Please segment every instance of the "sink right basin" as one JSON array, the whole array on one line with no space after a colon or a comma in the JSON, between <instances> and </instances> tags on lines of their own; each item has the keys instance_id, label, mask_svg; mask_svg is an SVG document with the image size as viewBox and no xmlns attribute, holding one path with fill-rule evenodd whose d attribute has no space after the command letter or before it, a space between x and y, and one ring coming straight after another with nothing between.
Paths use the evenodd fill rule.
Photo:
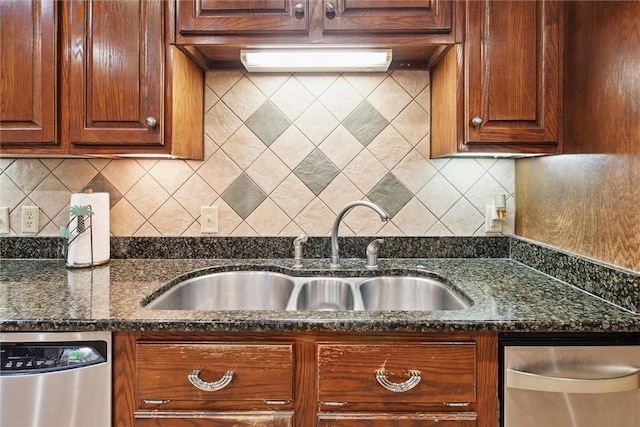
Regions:
<instances>
[{"instance_id":1,"label":"sink right basin","mask_svg":"<svg viewBox=\"0 0 640 427\"><path fill-rule=\"evenodd\" d=\"M359 287L365 310L419 310L423 311L444 310L460 310L469 308L468 304L451 291L446 285L436 280L424 277L398 276L384 276L363 280Z\"/></svg>"}]
</instances>

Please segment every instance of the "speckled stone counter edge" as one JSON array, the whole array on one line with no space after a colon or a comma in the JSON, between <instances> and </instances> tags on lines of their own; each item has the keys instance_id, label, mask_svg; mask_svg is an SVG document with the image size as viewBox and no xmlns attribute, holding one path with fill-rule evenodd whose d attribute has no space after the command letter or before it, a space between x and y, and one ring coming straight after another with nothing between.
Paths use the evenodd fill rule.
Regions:
<instances>
[{"instance_id":1,"label":"speckled stone counter edge","mask_svg":"<svg viewBox=\"0 0 640 427\"><path fill-rule=\"evenodd\" d=\"M560 251L520 237L499 236L491 237L474 236L470 237L386 237L378 255L382 258L510 258L548 275L584 290L635 313L640 313L640 274L606 265L578 256ZM116 259L226 259L293 258L292 238L282 237L113 237L111 241L111 258ZM64 241L55 237L1 237L0 242L0 258L64 258ZM339 239L341 257L346 258L364 258L366 246L375 237L343 237ZM330 252L330 239L326 237L310 237L303 248L304 258L326 258Z\"/></svg>"},{"instance_id":2,"label":"speckled stone counter edge","mask_svg":"<svg viewBox=\"0 0 640 427\"><path fill-rule=\"evenodd\" d=\"M273 259L293 257L293 238L281 237L112 237L110 246L111 258L116 259ZM379 252L380 258L509 258L509 238L502 236L488 237L385 237ZM53 237L1 237L0 242L0 258L64 258L64 243L62 239ZM341 237L339 241L341 258L364 258L366 247L375 237ZM303 247L304 258L327 258L330 253L330 237L310 237Z\"/></svg>"},{"instance_id":3,"label":"speckled stone counter edge","mask_svg":"<svg viewBox=\"0 0 640 427\"><path fill-rule=\"evenodd\" d=\"M640 274L638 274L567 253L521 238L510 238L510 258L557 279L580 288L590 293L628 310L640 314Z\"/></svg>"}]
</instances>

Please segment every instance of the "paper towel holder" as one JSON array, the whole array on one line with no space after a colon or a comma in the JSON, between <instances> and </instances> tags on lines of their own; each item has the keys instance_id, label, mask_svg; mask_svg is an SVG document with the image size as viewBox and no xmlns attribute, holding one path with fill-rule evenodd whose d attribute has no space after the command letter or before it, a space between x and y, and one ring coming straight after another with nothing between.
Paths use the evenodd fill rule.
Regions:
<instances>
[{"instance_id":1,"label":"paper towel holder","mask_svg":"<svg viewBox=\"0 0 640 427\"><path fill-rule=\"evenodd\" d=\"M61 237L65 238L67 241L65 248L65 258L67 261L66 266L70 268L75 268L90 267L107 263L109 260L103 262L97 263L94 262L94 256L93 233L91 230L93 226L92 216L93 217L92 205L79 206L75 205L70 208L70 219L66 227L61 227L60 230ZM90 263L76 264L66 258L69 247L73 241L89 230L90 248ZM75 228L71 229L70 228L75 219L76 220L76 224Z\"/></svg>"}]
</instances>

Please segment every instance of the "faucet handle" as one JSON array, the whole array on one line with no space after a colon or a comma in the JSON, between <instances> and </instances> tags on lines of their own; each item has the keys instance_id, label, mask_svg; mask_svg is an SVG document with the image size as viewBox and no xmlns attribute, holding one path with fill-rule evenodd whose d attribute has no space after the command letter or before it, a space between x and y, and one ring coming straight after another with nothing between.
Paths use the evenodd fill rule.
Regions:
<instances>
[{"instance_id":1,"label":"faucet handle","mask_svg":"<svg viewBox=\"0 0 640 427\"><path fill-rule=\"evenodd\" d=\"M378 268L377 264L378 252L380 245L384 243L384 239L375 239L367 246L366 251L366 257L367 261L366 268L369 269L374 269Z\"/></svg>"},{"instance_id":2,"label":"faucet handle","mask_svg":"<svg viewBox=\"0 0 640 427\"><path fill-rule=\"evenodd\" d=\"M294 250L294 268L302 268L302 259L303 253L302 248L302 244L307 242L308 237L305 233L295 238L293 242Z\"/></svg>"}]
</instances>

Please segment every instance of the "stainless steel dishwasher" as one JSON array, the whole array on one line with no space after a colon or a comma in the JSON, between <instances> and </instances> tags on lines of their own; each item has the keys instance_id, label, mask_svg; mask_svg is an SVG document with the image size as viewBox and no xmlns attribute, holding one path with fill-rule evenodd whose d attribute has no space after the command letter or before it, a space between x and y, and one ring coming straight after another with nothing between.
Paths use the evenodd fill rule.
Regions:
<instances>
[{"instance_id":1,"label":"stainless steel dishwasher","mask_svg":"<svg viewBox=\"0 0 640 427\"><path fill-rule=\"evenodd\" d=\"M545 337L501 339L501 426L509 427L640 427L640 336L631 333L618 336L549 336Z\"/></svg>"},{"instance_id":2,"label":"stainless steel dishwasher","mask_svg":"<svg viewBox=\"0 0 640 427\"><path fill-rule=\"evenodd\" d=\"M61 332L57 333L0 333L0 427L109 427L111 423L111 332Z\"/></svg>"}]
</instances>

